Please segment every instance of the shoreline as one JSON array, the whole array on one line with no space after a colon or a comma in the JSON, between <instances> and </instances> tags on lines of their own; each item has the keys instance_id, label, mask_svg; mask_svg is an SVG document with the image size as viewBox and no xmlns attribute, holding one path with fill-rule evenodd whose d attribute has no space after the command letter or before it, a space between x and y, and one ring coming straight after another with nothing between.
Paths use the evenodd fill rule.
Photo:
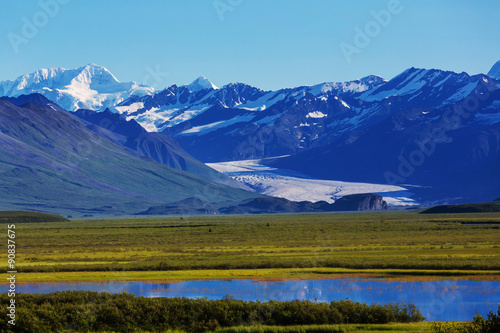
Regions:
<instances>
[{"instance_id":1,"label":"shoreline","mask_svg":"<svg viewBox=\"0 0 500 333\"><path fill-rule=\"evenodd\" d=\"M131 281L161 281L176 282L192 280L239 280L246 279L250 280L271 281L317 279L338 279L343 278L364 279L380 279L404 281L458 280L500 280L500 271L472 270L425 270L403 269L363 269L323 268L298 268L256 269L210 270L149 271L92 271L70 272L35 272L25 273L19 272L17 278L19 283L61 283Z\"/></svg>"}]
</instances>

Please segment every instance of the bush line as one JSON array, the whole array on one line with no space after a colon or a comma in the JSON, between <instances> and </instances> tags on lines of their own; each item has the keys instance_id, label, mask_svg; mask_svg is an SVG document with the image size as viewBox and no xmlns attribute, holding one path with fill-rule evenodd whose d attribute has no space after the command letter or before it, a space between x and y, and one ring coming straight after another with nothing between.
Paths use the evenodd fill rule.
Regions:
<instances>
[{"instance_id":1,"label":"bush line","mask_svg":"<svg viewBox=\"0 0 500 333\"><path fill-rule=\"evenodd\" d=\"M16 321L15 332L102 332L106 331L125 332L136 332L141 330L155 332L170 330L183 330L189 332L202 332L225 328L257 325L278 326L354 324L375 324L419 322L425 319L414 304L392 303L383 305L375 304L369 305L348 300L333 301L329 303L316 303L308 301L285 301L250 302L226 298L219 300L176 298L160 298L136 297L132 294L116 294L82 291L66 291L49 294L16 294ZM10 332L5 307L0 312L0 326L8 328L5 332ZM2 305L7 303L7 295L0 295Z\"/></svg>"}]
</instances>

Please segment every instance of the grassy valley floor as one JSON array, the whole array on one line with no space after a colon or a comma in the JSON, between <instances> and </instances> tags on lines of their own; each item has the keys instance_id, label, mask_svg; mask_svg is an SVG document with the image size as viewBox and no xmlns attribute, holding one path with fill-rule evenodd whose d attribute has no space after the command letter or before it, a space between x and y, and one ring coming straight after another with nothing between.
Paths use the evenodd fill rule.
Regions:
<instances>
[{"instance_id":1,"label":"grassy valley floor","mask_svg":"<svg viewBox=\"0 0 500 333\"><path fill-rule=\"evenodd\" d=\"M275 279L328 277L340 274L365 274L388 277L417 276L484 276L496 279L500 273L500 213L423 215L412 212L385 212L375 213L230 216L136 218L128 219L78 220L67 222L16 223L17 265L19 281L140 280L177 280L210 278L214 279L245 278Z\"/></svg>"}]
</instances>

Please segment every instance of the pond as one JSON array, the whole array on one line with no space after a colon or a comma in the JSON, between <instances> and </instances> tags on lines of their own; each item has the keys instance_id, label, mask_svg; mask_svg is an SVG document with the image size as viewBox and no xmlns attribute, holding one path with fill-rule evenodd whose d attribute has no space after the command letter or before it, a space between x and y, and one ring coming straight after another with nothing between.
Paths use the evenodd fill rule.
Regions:
<instances>
[{"instance_id":1,"label":"pond","mask_svg":"<svg viewBox=\"0 0 500 333\"><path fill-rule=\"evenodd\" d=\"M28 283L18 285L21 293L49 293L65 290L81 290L118 293L122 292L133 293L137 296L158 297L178 297L220 299L227 295L237 299L252 301L280 300L287 301L298 299L319 302L328 302L336 300L347 299L368 304L375 303L403 302L416 304L427 320L450 321L470 321L477 312L485 317L490 310L496 313L500 300L500 281L451 280L423 281L412 281L385 279L338 278L334 279L324 279L269 281L239 280L202 280L161 283L144 281L69 283Z\"/></svg>"}]
</instances>

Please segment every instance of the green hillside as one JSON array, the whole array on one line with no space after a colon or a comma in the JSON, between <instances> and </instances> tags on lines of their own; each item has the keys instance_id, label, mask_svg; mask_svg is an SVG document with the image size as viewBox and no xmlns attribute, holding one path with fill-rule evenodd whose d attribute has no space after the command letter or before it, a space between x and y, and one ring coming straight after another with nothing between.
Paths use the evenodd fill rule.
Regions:
<instances>
[{"instance_id":1,"label":"green hillside","mask_svg":"<svg viewBox=\"0 0 500 333\"><path fill-rule=\"evenodd\" d=\"M32 103L17 107L0 99L0 209L9 210L33 210L64 215L80 216L91 215L127 215L146 210L150 207L194 197L213 203L239 201L255 197L255 194L223 185L216 184L194 175L156 162L150 158L139 157L90 131L69 113L55 111Z\"/></svg>"},{"instance_id":2,"label":"green hillside","mask_svg":"<svg viewBox=\"0 0 500 333\"><path fill-rule=\"evenodd\" d=\"M25 211L0 211L0 224L9 223L30 223L53 222L67 222L70 221L66 218L58 215L35 212Z\"/></svg>"},{"instance_id":3,"label":"green hillside","mask_svg":"<svg viewBox=\"0 0 500 333\"><path fill-rule=\"evenodd\" d=\"M492 202L478 203L455 205L442 205L433 207L421 212L421 214L431 214L454 213L483 213L487 212L489 213L496 212L500 212L500 201L494 201Z\"/></svg>"}]
</instances>

